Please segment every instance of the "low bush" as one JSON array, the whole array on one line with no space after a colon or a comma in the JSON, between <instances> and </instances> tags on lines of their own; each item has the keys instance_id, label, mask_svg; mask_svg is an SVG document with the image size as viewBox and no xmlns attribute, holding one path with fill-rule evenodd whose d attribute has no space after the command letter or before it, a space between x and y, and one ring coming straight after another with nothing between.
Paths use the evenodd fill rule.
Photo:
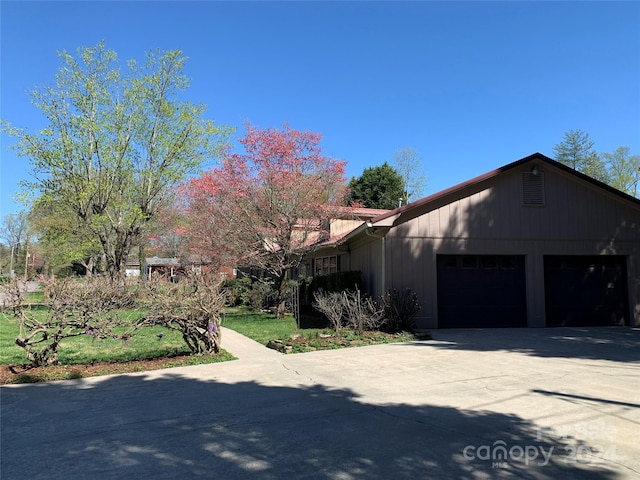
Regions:
<instances>
[{"instance_id":1,"label":"low bush","mask_svg":"<svg viewBox=\"0 0 640 480\"><path fill-rule=\"evenodd\" d=\"M344 290L340 292L326 292L321 289L314 292L314 301L312 305L315 309L325 315L329 322L332 329L338 334L343 327L359 332L378 329L391 333L395 333L403 331L411 332L415 331L416 326L414 318L420 307L417 296L411 289L401 290L390 290L381 297L381 306L368 296L362 294L358 288L354 290Z\"/></svg>"},{"instance_id":2,"label":"low bush","mask_svg":"<svg viewBox=\"0 0 640 480\"><path fill-rule=\"evenodd\" d=\"M314 295L315 301L313 305L316 309L326 315L334 331L338 334L343 327L360 333L371 330L376 330L383 324L384 318L384 309L377 305L377 303L367 295L363 295L357 287L355 290L345 290L341 292L325 292L319 289Z\"/></svg>"},{"instance_id":3,"label":"low bush","mask_svg":"<svg viewBox=\"0 0 640 480\"><path fill-rule=\"evenodd\" d=\"M329 292L325 293L321 288L314 293L314 302L312 306L317 310L326 316L332 329L339 334L342 328L344 312L343 296L341 292Z\"/></svg>"},{"instance_id":4,"label":"low bush","mask_svg":"<svg viewBox=\"0 0 640 480\"><path fill-rule=\"evenodd\" d=\"M43 280L46 302L44 310L25 303L25 288L18 282L12 282L3 292L9 308L19 323L20 332L14 343L24 349L28 360L33 366L54 365L58 363L58 351L62 340L85 335L100 339L111 338L127 339L131 337L135 329L131 324L130 320L121 314L122 309L129 308L135 304L135 292L123 288L104 278L88 279L80 282L69 279L58 280L51 278Z\"/></svg>"},{"instance_id":5,"label":"low bush","mask_svg":"<svg viewBox=\"0 0 640 480\"><path fill-rule=\"evenodd\" d=\"M235 307L244 306L257 310L263 310L271 308L275 304L276 294L272 286L267 280L253 280L248 277L242 277L234 279L228 279L223 282L222 288L225 292L227 300L227 306Z\"/></svg>"},{"instance_id":6,"label":"low bush","mask_svg":"<svg viewBox=\"0 0 640 480\"><path fill-rule=\"evenodd\" d=\"M416 328L414 317L421 307L418 301L417 294L410 289L401 290L393 289L388 291L381 298L384 310L385 318L382 328L385 330L393 333L402 331L413 332Z\"/></svg>"},{"instance_id":7,"label":"low bush","mask_svg":"<svg viewBox=\"0 0 640 480\"><path fill-rule=\"evenodd\" d=\"M343 292L343 304L348 327L359 333L371 330L377 330L383 324L384 318L384 309L379 306L371 297L361 294L360 290L356 288L354 291L347 290Z\"/></svg>"},{"instance_id":8,"label":"low bush","mask_svg":"<svg viewBox=\"0 0 640 480\"><path fill-rule=\"evenodd\" d=\"M226 295L222 286L223 280L216 274L211 274L191 272L183 279L176 283L148 283L144 303L148 310L147 315L138 323L138 327L151 325L162 326L168 329L179 331L191 352L197 354L219 353L221 349L221 325L222 313L226 303Z\"/></svg>"}]
</instances>

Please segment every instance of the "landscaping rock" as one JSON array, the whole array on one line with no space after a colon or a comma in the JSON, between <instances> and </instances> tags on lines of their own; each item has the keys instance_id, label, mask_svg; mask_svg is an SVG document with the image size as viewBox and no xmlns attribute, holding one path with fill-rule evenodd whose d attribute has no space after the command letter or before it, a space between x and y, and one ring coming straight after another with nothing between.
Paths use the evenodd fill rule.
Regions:
<instances>
[{"instance_id":1,"label":"landscaping rock","mask_svg":"<svg viewBox=\"0 0 640 480\"><path fill-rule=\"evenodd\" d=\"M274 339L276 340L270 340L267 344L267 348L273 349L279 351L283 351L284 349L284 343L280 340Z\"/></svg>"}]
</instances>

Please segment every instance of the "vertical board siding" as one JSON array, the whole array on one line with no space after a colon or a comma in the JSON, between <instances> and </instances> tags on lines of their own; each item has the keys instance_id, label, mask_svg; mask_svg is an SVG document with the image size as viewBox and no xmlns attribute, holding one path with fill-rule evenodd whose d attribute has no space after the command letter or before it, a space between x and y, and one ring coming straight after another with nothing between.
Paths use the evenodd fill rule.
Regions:
<instances>
[{"instance_id":1,"label":"vertical board siding","mask_svg":"<svg viewBox=\"0 0 640 480\"><path fill-rule=\"evenodd\" d=\"M527 263L527 309L529 326L544 326L544 271L542 261L543 255L589 255L612 254L629 256L632 267L628 271L631 310L635 312L636 324L640 324L640 210L622 199L593 185L551 168L544 168L545 206L524 206L523 201L522 171L527 171L525 167L496 176L488 181L451 194L451 201L431 210L426 207L424 213L390 230L386 237L386 288L412 288L425 306L418 315L419 324L426 328L437 327L436 274L436 254L505 254L524 255ZM369 256L374 265L379 268L381 264L370 249ZM351 256L361 255L356 248Z\"/></svg>"},{"instance_id":2,"label":"vertical board siding","mask_svg":"<svg viewBox=\"0 0 640 480\"><path fill-rule=\"evenodd\" d=\"M615 235L618 240L637 240L639 231L637 225L633 228L626 220L634 215L636 223L638 214L626 205L597 191L592 186L580 185L547 173L545 177L547 197L545 206L523 206L519 175L507 175L499 178L495 185L479 191L471 191L462 197L400 225L396 230L404 235L419 237L459 238L463 237L544 239L575 240L579 239L600 240Z\"/></svg>"},{"instance_id":3,"label":"vertical board siding","mask_svg":"<svg viewBox=\"0 0 640 480\"><path fill-rule=\"evenodd\" d=\"M370 238L367 242L352 247L351 252L351 266L352 270L361 272L362 287L364 291L377 298L381 293L381 284L380 286L382 268L381 239Z\"/></svg>"}]
</instances>

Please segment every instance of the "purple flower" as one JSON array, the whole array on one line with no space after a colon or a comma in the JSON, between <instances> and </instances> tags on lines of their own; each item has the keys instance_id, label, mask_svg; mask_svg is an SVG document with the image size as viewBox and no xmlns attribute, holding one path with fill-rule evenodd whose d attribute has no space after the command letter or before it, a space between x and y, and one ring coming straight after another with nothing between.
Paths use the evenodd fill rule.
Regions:
<instances>
[{"instance_id":1,"label":"purple flower","mask_svg":"<svg viewBox=\"0 0 640 480\"><path fill-rule=\"evenodd\" d=\"M217 328L216 324L212 322L209 322L207 331L208 331L209 336L213 336L213 335Z\"/></svg>"}]
</instances>

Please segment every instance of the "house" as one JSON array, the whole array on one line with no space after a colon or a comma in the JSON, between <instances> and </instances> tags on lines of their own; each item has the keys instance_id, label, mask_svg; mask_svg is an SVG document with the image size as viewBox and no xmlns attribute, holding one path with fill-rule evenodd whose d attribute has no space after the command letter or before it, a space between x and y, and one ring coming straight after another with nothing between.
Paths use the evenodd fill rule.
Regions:
<instances>
[{"instance_id":1,"label":"house","mask_svg":"<svg viewBox=\"0 0 640 480\"><path fill-rule=\"evenodd\" d=\"M363 208L357 207L342 207L333 213L333 215L326 230L325 238L317 245L321 254L310 256L311 261L303 262L300 269L309 276L317 276L326 275L340 271L349 270L348 263L341 265L344 256L335 254L330 247L328 251L328 255L322 255L327 251L326 246L332 247L341 242L344 237L358 227L374 218L391 212L391 210Z\"/></svg>"},{"instance_id":2,"label":"house","mask_svg":"<svg viewBox=\"0 0 640 480\"><path fill-rule=\"evenodd\" d=\"M149 279L157 276L167 278L174 278L178 273L182 273L182 265L179 259L174 257L172 258L167 258L154 256L145 258L146 274Z\"/></svg>"},{"instance_id":3,"label":"house","mask_svg":"<svg viewBox=\"0 0 640 480\"><path fill-rule=\"evenodd\" d=\"M311 271L362 271L362 288L376 298L389 289L413 289L423 306L416 318L418 328L485 327L524 327L625 325L640 326L640 201L537 153L435 194L359 223L357 227L326 242L306 260Z\"/></svg>"}]
</instances>

